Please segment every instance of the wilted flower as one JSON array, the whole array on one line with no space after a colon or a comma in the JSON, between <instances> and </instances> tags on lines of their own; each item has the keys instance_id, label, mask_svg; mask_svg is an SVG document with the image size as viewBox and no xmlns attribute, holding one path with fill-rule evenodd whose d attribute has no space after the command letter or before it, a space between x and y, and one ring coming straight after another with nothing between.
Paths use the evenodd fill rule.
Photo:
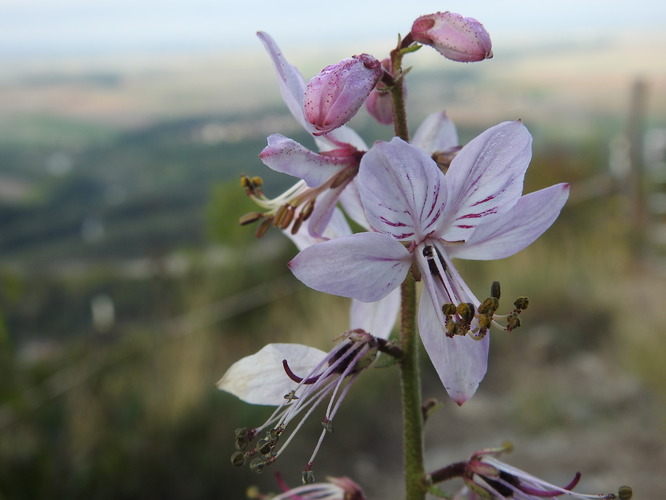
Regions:
<instances>
[{"instance_id":1,"label":"wilted flower","mask_svg":"<svg viewBox=\"0 0 666 500\"><path fill-rule=\"evenodd\" d=\"M243 358L232 365L218 383L218 387L251 404L270 405L278 406L265 423L258 427L237 429L236 434L236 447L238 451L232 456L232 463L243 466L248 460L251 469L259 472L276 460L307 419L324 400L330 398L322 420L323 429L314 451L304 468L309 483L312 465L325 436L333 431L333 419L351 386L358 376L374 362L380 348L386 341L371 335L360 329L355 329L344 334L337 345L328 353L301 344L269 344L253 355ZM279 446L291 422L296 419L300 419L287 439ZM252 445L255 438L263 431L265 436Z\"/></svg>"},{"instance_id":2,"label":"wilted flower","mask_svg":"<svg viewBox=\"0 0 666 500\"><path fill-rule=\"evenodd\" d=\"M484 449L473 454L469 461L452 465L434 473L431 477L443 476L449 474L463 476L466 487L453 497L457 500L482 500L493 499L500 500L504 499L517 500L539 500L545 498L560 498L565 497L582 500L629 500L632 496L631 488L624 486L619 489L618 493L596 494L583 494L572 491L579 481L582 474L577 473L569 484L562 487L550 483L505 463L495 457L511 449L511 444L500 447Z\"/></svg>"},{"instance_id":3,"label":"wilted flower","mask_svg":"<svg viewBox=\"0 0 666 500\"><path fill-rule=\"evenodd\" d=\"M412 26L411 35L416 42L431 46L447 58L459 62L467 62L480 61L492 57L492 49L490 37L482 24L472 18L465 18L460 15L446 11L422 16L416 19Z\"/></svg>"},{"instance_id":4,"label":"wilted flower","mask_svg":"<svg viewBox=\"0 0 666 500\"><path fill-rule=\"evenodd\" d=\"M382 299L402 282L413 263L418 266L424 285L419 307L419 330L425 347L449 395L460 404L472 396L486 372L488 349L488 328L502 318L496 315L499 287L493 285L490 297L482 302L475 297L453 265L452 258L491 260L510 256L532 243L554 222L568 196L568 184L559 184L521 197L523 179L531 157L531 137L521 122L506 122L487 130L461 149L444 175L430 156L420 149L397 138L389 142L378 142L361 160L358 185L361 200L372 231L339 238L314 245L300 252L290 263L290 268L297 278L316 290L370 302ZM504 318L508 331L518 325L517 314L527 306L526 300L516 301L516 309Z\"/></svg>"},{"instance_id":5,"label":"wilted flower","mask_svg":"<svg viewBox=\"0 0 666 500\"><path fill-rule=\"evenodd\" d=\"M304 108L306 120L316 128L314 135L323 135L343 125L353 117L365 101L382 75L382 66L378 60L367 54L361 54L326 67L307 84L304 97Z\"/></svg>"}]
</instances>

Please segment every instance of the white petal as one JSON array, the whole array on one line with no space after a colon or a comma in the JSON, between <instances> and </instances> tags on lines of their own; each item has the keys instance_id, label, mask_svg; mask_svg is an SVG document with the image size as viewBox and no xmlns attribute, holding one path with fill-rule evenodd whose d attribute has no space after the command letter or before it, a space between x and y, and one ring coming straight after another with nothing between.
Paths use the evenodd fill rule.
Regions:
<instances>
[{"instance_id":1,"label":"white petal","mask_svg":"<svg viewBox=\"0 0 666 500\"><path fill-rule=\"evenodd\" d=\"M458 134L455 126L444 112L438 112L430 115L424 120L416 131L411 141L412 144L427 152L432 153L436 151L444 151L459 145Z\"/></svg>"},{"instance_id":2,"label":"white petal","mask_svg":"<svg viewBox=\"0 0 666 500\"><path fill-rule=\"evenodd\" d=\"M305 120L304 114L303 103L305 88L305 82L299 70L294 66L288 63L275 41L266 32L258 32L257 35L263 43L271 58L278 76L280 90L283 100L294 117L306 130L310 132L314 131L314 127Z\"/></svg>"},{"instance_id":3,"label":"white petal","mask_svg":"<svg viewBox=\"0 0 666 500\"><path fill-rule=\"evenodd\" d=\"M401 300L400 288L398 287L381 300L367 303L356 300L352 301L350 317L350 329L362 329L376 337L386 339L388 338L396 322L397 316L400 309L400 298Z\"/></svg>"},{"instance_id":4,"label":"white petal","mask_svg":"<svg viewBox=\"0 0 666 500\"><path fill-rule=\"evenodd\" d=\"M503 123L487 130L463 147L454 159L446 174L448 194L444 231L439 235L449 241L467 240L476 226L510 209L518 200L522 193L524 176L531 157L531 136L522 123L517 121Z\"/></svg>"},{"instance_id":5,"label":"white petal","mask_svg":"<svg viewBox=\"0 0 666 500\"><path fill-rule=\"evenodd\" d=\"M384 297L401 284L409 269L411 262L411 255L401 244L385 235L377 233L359 233L353 235L339 238L314 245L302 251L288 264L294 275L309 287L322 292L354 298L367 302L376 301Z\"/></svg>"},{"instance_id":6,"label":"white petal","mask_svg":"<svg viewBox=\"0 0 666 500\"><path fill-rule=\"evenodd\" d=\"M425 348L449 396L457 403L461 405L475 393L486 372L489 346L489 335L480 341L474 340L467 335L463 336L456 335L452 338L447 337L439 320L429 293L425 289L421 296L419 306L418 321L421 338Z\"/></svg>"},{"instance_id":7,"label":"white petal","mask_svg":"<svg viewBox=\"0 0 666 500\"><path fill-rule=\"evenodd\" d=\"M218 388L234 395L246 402L259 405L279 405L285 402L284 396L297 387L297 383L290 379L284 371L282 361L286 359L292 371L298 375L307 376L325 357L326 353L318 349L298 344L285 344L268 344L255 354L243 358L232 365L217 384Z\"/></svg>"},{"instance_id":8,"label":"white petal","mask_svg":"<svg viewBox=\"0 0 666 500\"><path fill-rule=\"evenodd\" d=\"M394 239L421 241L438 226L446 197L446 187L443 174L428 154L398 138L394 138L389 142L377 142L362 158L359 173L359 190L368 220L375 230L391 235Z\"/></svg>"},{"instance_id":9,"label":"white petal","mask_svg":"<svg viewBox=\"0 0 666 500\"><path fill-rule=\"evenodd\" d=\"M368 221L360 198L360 194L358 188L358 177L355 177L345 188L341 193L339 197L339 201L348 217L366 230L370 230L370 226Z\"/></svg>"},{"instance_id":10,"label":"white petal","mask_svg":"<svg viewBox=\"0 0 666 500\"><path fill-rule=\"evenodd\" d=\"M310 246L327 240L350 235L352 234L350 226L339 208L334 208L331 218L323 234L318 237L312 236L309 232L307 226L303 225L295 235L288 229L282 232L289 237L300 251Z\"/></svg>"},{"instance_id":11,"label":"white petal","mask_svg":"<svg viewBox=\"0 0 666 500\"><path fill-rule=\"evenodd\" d=\"M513 255L528 246L546 231L557 218L569 195L569 184L559 184L529 194L521 197L511 210L501 215L487 224L479 225L465 244L456 246L449 246L448 251L449 255L459 258L482 260L500 259Z\"/></svg>"},{"instance_id":12,"label":"white petal","mask_svg":"<svg viewBox=\"0 0 666 500\"><path fill-rule=\"evenodd\" d=\"M259 155L260 159L270 168L278 172L284 173L305 180L309 187L318 187L346 167L350 166L352 159L348 157L344 158L338 158L331 156L314 153L297 142L278 134L272 134L268 139L268 145Z\"/></svg>"}]
</instances>

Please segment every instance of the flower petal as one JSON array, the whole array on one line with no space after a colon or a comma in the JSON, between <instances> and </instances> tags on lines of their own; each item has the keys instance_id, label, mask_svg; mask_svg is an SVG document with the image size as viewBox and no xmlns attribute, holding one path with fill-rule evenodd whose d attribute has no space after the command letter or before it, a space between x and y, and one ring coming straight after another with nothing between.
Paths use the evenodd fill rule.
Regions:
<instances>
[{"instance_id":1,"label":"flower petal","mask_svg":"<svg viewBox=\"0 0 666 500\"><path fill-rule=\"evenodd\" d=\"M273 134L268 137L268 146L263 149L259 156L262 161L270 168L278 172L285 173L305 180L308 186L313 187L319 186L346 167L351 166L356 159L349 157L338 157L314 153L297 142L278 134Z\"/></svg>"},{"instance_id":2,"label":"flower petal","mask_svg":"<svg viewBox=\"0 0 666 500\"><path fill-rule=\"evenodd\" d=\"M489 335L478 341L473 339L466 335L448 338L443 330L430 294L424 289L420 299L418 318L419 330L423 344L448 394L457 404L461 405L471 397L477 389L486 372L489 346Z\"/></svg>"},{"instance_id":3,"label":"flower petal","mask_svg":"<svg viewBox=\"0 0 666 500\"><path fill-rule=\"evenodd\" d=\"M443 238L449 241L467 240L476 226L510 209L517 201L521 195L523 187L523 179L531 157L531 135L520 121L502 123L487 130L465 145L453 160L446 174L448 193L447 216L443 223L446 229Z\"/></svg>"},{"instance_id":4,"label":"flower petal","mask_svg":"<svg viewBox=\"0 0 666 500\"><path fill-rule=\"evenodd\" d=\"M263 43L271 58L278 76L280 90L283 100L294 117L307 131L311 132L315 129L305 120L303 106L304 94L306 85L302 75L296 67L288 63L278 46L271 36L264 32L258 31L257 35Z\"/></svg>"},{"instance_id":5,"label":"flower petal","mask_svg":"<svg viewBox=\"0 0 666 500\"><path fill-rule=\"evenodd\" d=\"M349 236L345 236L314 245L301 251L288 265L297 278L311 288L322 292L354 298L366 302L376 301L386 296L402 282L408 272L411 262L411 255L402 245L389 237L378 233L360 233Z\"/></svg>"},{"instance_id":6,"label":"flower petal","mask_svg":"<svg viewBox=\"0 0 666 500\"><path fill-rule=\"evenodd\" d=\"M423 121L414 134L411 143L417 147L427 152L444 151L448 150L459 145L459 141L456 127L448 117L445 112L438 112L430 115Z\"/></svg>"},{"instance_id":7,"label":"flower petal","mask_svg":"<svg viewBox=\"0 0 666 500\"><path fill-rule=\"evenodd\" d=\"M316 238L321 238L326 231L341 192L346 188L344 184L334 189L329 189L317 198L314 209L307 222L307 228L310 235Z\"/></svg>"},{"instance_id":8,"label":"flower petal","mask_svg":"<svg viewBox=\"0 0 666 500\"><path fill-rule=\"evenodd\" d=\"M465 244L461 245L448 247L448 254L454 257L467 259L486 260L500 259L513 255L532 243L551 226L558 216L569 195L569 184L559 184L529 194L521 197L512 209L486 224L482 224L477 227Z\"/></svg>"},{"instance_id":9,"label":"flower petal","mask_svg":"<svg viewBox=\"0 0 666 500\"><path fill-rule=\"evenodd\" d=\"M286 375L281 361L287 359L290 367L297 374L307 374L314 370L327 354L318 349L298 344L285 344L268 344L255 354L243 358L233 364L217 384L218 388L230 393L251 404L266 405L280 405L285 402L284 395L295 389L297 384Z\"/></svg>"},{"instance_id":10,"label":"flower petal","mask_svg":"<svg viewBox=\"0 0 666 500\"><path fill-rule=\"evenodd\" d=\"M350 329L362 329L376 337L386 339L388 338L396 322L398 312L400 308L400 288L398 287L391 292L384 298L376 302L363 302L356 300L352 301L350 317Z\"/></svg>"},{"instance_id":11,"label":"flower petal","mask_svg":"<svg viewBox=\"0 0 666 500\"><path fill-rule=\"evenodd\" d=\"M387 234L398 240L415 240L420 241L437 227L446 197L446 188L444 176L435 163L425 152L396 137L389 142L377 142L362 158L359 173L359 190L368 220L374 229Z\"/></svg>"},{"instance_id":12,"label":"flower petal","mask_svg":"<svg viewBox=\"0 0 666 500\"><path fill-rule=\"evenodd\" d=\"M352 220L358 224L364 229L369 230L370 226L368 221L360 198L360 194L358 188L358 177L355 177L345 188L340 194L339 201L346 215Z\"/></svg>"},{"instance_id":13,"label":"flower petal","mask_svg":"<svg viewBox=\"0 0 666 500\"><path fill-rule=\"evenodd\" d=\"M332 212L332 216L323 234L319 237L313 237L309 232L307 227L302 226L296 234L292 234L289 229L282 231L289 237L300 251L310 246L320 242L352 234L351 229L345 217L339 209L335 208Z\"/></svg>"}]
</instances>

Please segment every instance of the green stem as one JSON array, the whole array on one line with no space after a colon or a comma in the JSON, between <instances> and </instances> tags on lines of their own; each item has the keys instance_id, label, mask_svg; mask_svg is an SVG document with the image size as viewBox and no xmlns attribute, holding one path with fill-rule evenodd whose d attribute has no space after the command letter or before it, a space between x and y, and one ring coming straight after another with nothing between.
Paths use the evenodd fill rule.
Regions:
<instances>
[{"instance_id":1,"label":"green stem","mask_svg":"<svg viewBox=\"0 0 666 500\"><path fill-rule=\"evenodd\" d=\"M402 60L403 54L399 46L391 52L391 63L394 80L390 88L393 106L393 113L394 131L396 136L401 138L406 141L409 141L409 132L407 120L406 107L404 96L404 76L402 73Z\"/></svg>"},{"instance_id":2,"label":"green stem","mask_svg":"<svg viewBox=\"0 0 666 500\"><path fill-rule=\"evenodd\" d=\"M421 406L421 393L419 369L418 342L416 326L416 284L410 273L401 287L401 314L400 337L401 344L404 354L400 361L400 366L403 414L404 457L406 490L406 500L424 500L426 493L426 486L424 482L425 472L423 457L423 424Z\"/></svg>"}]
</instances>

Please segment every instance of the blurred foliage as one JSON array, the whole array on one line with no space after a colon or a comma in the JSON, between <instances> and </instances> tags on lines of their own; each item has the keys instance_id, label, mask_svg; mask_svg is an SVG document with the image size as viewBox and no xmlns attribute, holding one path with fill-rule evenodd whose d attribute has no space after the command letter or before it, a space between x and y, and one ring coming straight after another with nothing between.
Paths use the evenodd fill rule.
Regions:
<instances>
[{"instance_id":1,"label":"blurred foliage","mask_svg":"<svg viewBox=\"0 0 666 500\"><path fill-rule=\"evenodd\" d=\"M296 251L275 229L256 242L253 227L238 227L238 217L255 209L237 183L240 173L264 175L271 192L288 185L291 179L273 175L255 159L266 139L250 136L231 141L201 141L201 128L212 123L229 124L239 117L197 117L120 134L93 130L86 146L67 140L9 144L0 148L0 174L18 177L30 186L29 195L20 201L0 204L0 257L0 464L0 499L244 498L246 485L259 484L265 492L276 488L270 473L260 477L230 466L234 428L261 423L269 410L250 406L216 390L214 383L231 363L270 342L302 342L324 349L347 327L347 301L304 290L289 274L285 264ZM480 297L497 278L503 285L503 303L509 308L514 296L529 294L532 301L521 330L494 336L490 369L500 376L488 377L481 390L511 391L513 425L529 432L565 425L572 419L568 395L553 389L534 397L535 369L549 370L583 353L620 353L624 364L646 378L666 398L663 337L662 283L655 277L647 280L629 253L626 199L617 190L602 198L589 198L566 208L553 228L527 251L499 262L460 262L460 271ZM355 387L336 421L336 434L325 443L319 466L334 476L348 474L350 467L370 478L400 476L400 423L393 368L376 369ZM540 143L526 181L528 192L561 181L576 183L607 171L607 137L601 134L573 143ZM320 429L314 418L286 453L281 467L292 484ZM93 323L90 303L100 295L112 299L114 320L104 327ZM463 426L435 427L433 442L475 435ZM424 359L425 395L443 398L441 387Z\"/></svg>"}]
</instances>

